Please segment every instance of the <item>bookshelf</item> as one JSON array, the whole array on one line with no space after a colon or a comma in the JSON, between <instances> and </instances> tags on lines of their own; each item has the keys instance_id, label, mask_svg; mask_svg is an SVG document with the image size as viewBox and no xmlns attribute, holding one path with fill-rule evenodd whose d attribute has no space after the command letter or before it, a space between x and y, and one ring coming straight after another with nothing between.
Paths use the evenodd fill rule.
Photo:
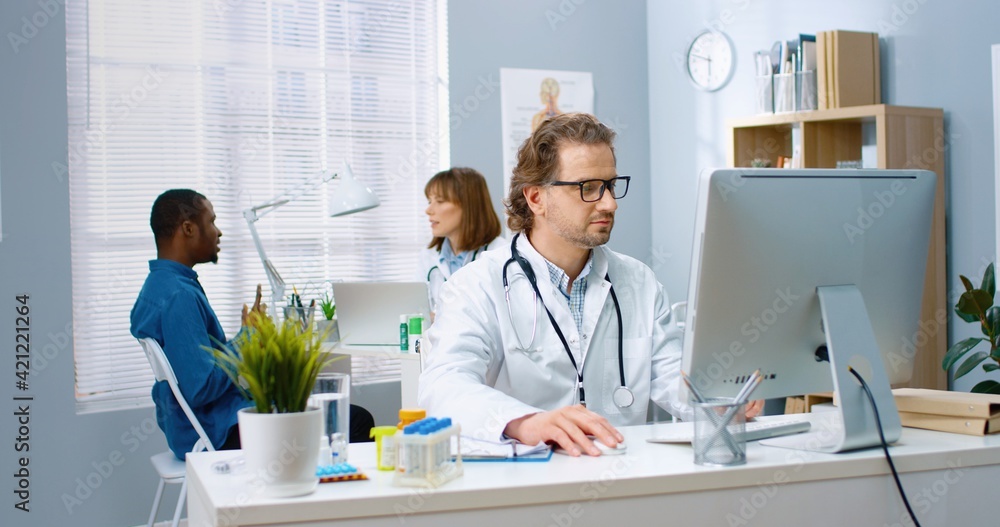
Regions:
<instances>
[{"instance_id":1,"label":"bookshelf","mask_svg":"<svg viewBox=\"0 0 1000 527\"><path fill-rule=\"evenodd\" d=\"M835 168L838 160L860 160L864 158L875 167L884 169L899 168L925 169L934 171L938 176L921 315L921 330L912 340L917 344L912 380L905 386L947 390L947 375L941 368L941 361L947 349L947 321L949 310L947 294L945 214L944 190L945 186L944 159L948 143L944 134L942 109L894 106L879 104L811 111L761 115L729 120L727 160L730 167L749 167L753 158L767 158L775 167L779 156L790 157L797 153L804 168Z\"/></svg>"}]
</instances>

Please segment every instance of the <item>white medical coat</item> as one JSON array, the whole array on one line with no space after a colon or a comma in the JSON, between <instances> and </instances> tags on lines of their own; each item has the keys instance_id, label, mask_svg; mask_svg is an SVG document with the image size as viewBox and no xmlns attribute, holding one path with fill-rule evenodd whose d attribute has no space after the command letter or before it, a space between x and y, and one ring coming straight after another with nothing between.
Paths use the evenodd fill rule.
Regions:
<instances>
[{"instance_id":1,"label":"white medical coat","mask_svg":"<svg viewBox=\"0 0 1000 527\"><path fill-rule=\"evenodd\" d=\"M449 279L452 274L449 267L443 260L439 251L432 248L425 248L419 253L418 260L417 281L428 281L428 292L431 303L431 309L434 310L439 305L441 286ZM486 251L509 246L509 241L501 237L497 237L486 245L475 250L470 263L476 260Z\"/></svg>"},{"instance_id":2,"label":"white medical coat","mask_svg":"<svg viewBox=\"0 0 1000 527\"><path fill-rule=\"evenodd\" d=\"M418 402L432 416L449 417L461 424L463 434L496 441L510 420L578 403L577 373L542 306L538 303L536 336L528 351L519 350L518 336L526 347L531 337L533 312L531 287L516 262L508 266L511 309L518 333L515 337L502 286L502 268L510 256L509 243L506 249L486 253L454 274L442 287L442 304L428 333L429 349L419 381ZM577 364L582 366L587 407L616 426L645 424L650 399L679 418L687 416L689 408L679 400L682 332L673 320L667 296L651 270L641 262L601 246L593 250L593 260L585 297L582 333L577 330L565 298L551 282L544 259L523 236L518 238L518 250L532 265L542 297L565 336ZM605 276L606 272L613 283L621 308L624 331L623 352L626 383L636 398L630 408L617 408L611 397L619 381L617 318Z\"/></svg>"}]
</instances>

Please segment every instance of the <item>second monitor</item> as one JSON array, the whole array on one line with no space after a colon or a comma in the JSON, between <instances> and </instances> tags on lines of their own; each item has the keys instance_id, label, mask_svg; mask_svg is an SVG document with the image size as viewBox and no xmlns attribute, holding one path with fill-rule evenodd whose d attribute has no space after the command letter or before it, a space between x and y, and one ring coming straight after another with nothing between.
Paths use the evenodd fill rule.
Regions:
<instances>
[{"instance_id":1,"label":"second monitor","mask_svg":"<svg viewBox=\"0 0 1000 527\"><path fill-rule=\"evenodd\" d=\"M816 450L840 451L873 446L878 443L872 410L856 379L846 371L850 364L872 385L888 441L894 441L900 434L899 420L888 384L906 382L912 374L912 357L903 346L918 330L936 177L932 172L915 170L811 170L721 169L704 173L700 180L682 367L705 396L734 396L746 378L759 368L765 377L754 398L771 398L834 390L838 391L843 432L822 442ZM830 362L818 362L816 357L829 353Z\"/></svg>"}]
</instances>

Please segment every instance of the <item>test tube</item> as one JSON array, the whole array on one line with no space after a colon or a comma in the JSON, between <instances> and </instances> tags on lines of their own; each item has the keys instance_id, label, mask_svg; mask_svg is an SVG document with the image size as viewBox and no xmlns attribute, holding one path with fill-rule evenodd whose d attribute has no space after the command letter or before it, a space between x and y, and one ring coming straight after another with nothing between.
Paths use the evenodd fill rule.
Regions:
<instances>
[{"instance_id":1,"label":"test tube","mask_svg":"<svg viewBox=\"0 0 1000 527\"><path fill-rule=\"evenodd\" d=\"M417 422L404 428L404 447L401 451L406 462L401 464L404 468L403 472L409 477L416 477L420 471L420 465L416 449L417 446L414 440L417 433Z\"/></svg>"}]
</instances>

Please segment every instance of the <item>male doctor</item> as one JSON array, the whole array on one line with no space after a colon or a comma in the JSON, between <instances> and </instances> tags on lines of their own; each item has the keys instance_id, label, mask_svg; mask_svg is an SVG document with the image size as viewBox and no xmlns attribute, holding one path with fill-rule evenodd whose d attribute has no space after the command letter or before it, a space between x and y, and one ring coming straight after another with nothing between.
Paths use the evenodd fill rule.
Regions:
<instances>
[{"instance_id":1,"label":"male doctor","mask_svg":"<svg viewBox=\"0 0 1000 527\"><path fill-rule=\"evenodd\" d=\"M507 248L486 253L454 274L444 286L436 322L428 331L429 350L419 384L419 403L432 415L449 416L461 424L464 434L497 441L504 435L527 444L555 443L574 456L601 454L588 435L613 448L624 439L615 426L644 424L650 399L674 415L685 416L690 412L679 396L682 332L676 327L665 292L647 265L607 248L619 199L626 197L630 178L618 175L613 144L616 133L589 114L567 113L545 120L520 147L507 201L508 225L516 235ZM505 299L504 280L510 285L509 304ZM760 405L754 404L747 415L757 414Z\"/></svg>"}]
</instances>

